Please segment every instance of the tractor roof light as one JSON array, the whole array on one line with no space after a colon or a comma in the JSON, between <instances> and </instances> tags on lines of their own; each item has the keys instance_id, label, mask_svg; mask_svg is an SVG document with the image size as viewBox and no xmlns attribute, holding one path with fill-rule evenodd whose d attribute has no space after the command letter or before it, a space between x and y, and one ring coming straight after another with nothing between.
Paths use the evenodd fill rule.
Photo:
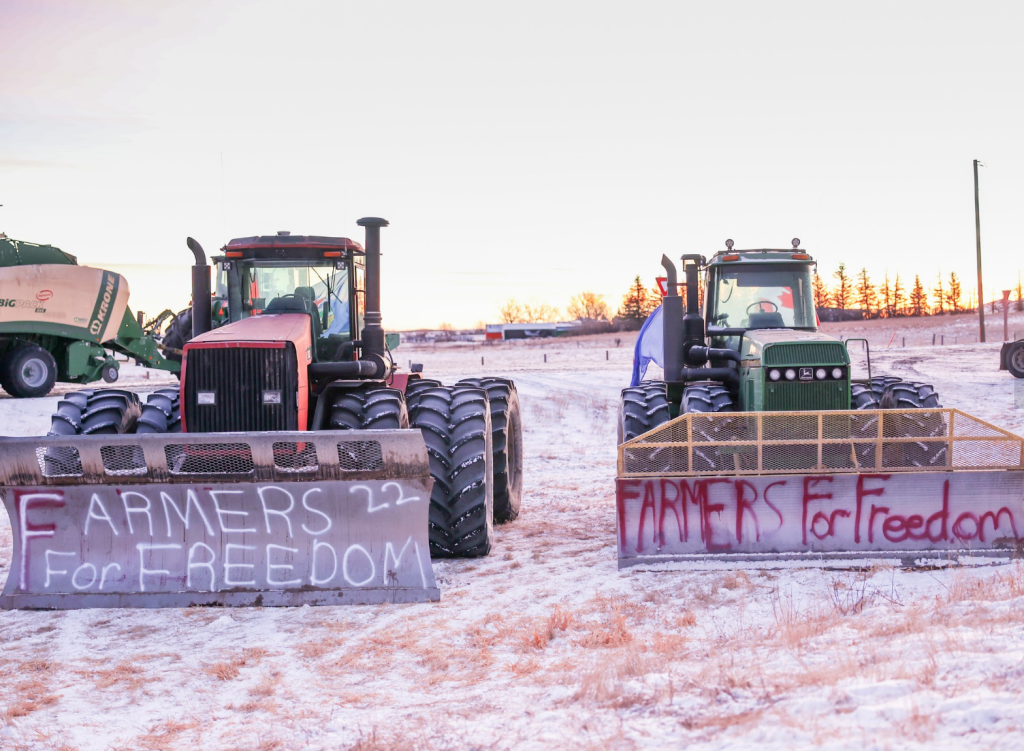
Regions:
<instances>
[{"instance_id":1,"label":"tractor roof light","mask_svg":"<svg viewBox=\"0 0 1024 751\"><path fill-rule=\"evenodd\" d=\"M737 254L730 255L724 255L721 260L730 262L734 261L738 261L741 257Z\"/></svg>"},{"instance_id":2,"label":"tractor roof light","mask_svg":"<svg viewBox=\"0 0 1024 751\"><path fill-rule=\"evenodd\" d=\"M800 243L801 242L799 238L793 238L791 242L792 242L792 246L795 250L799 247Z\"/></svg>"},{"instance_id":3,"label":"tractor roof light","mask_svg":"<svg viewBox=\"0 0 1024 751\"><path fill-rule=\"evenodd\" d=\"M225 254L226 257L231 258L243 258L245 253L238 251L227 251Z\"/></svg>"},{"instance_id":4,"label":"tractor roof light","mask_svg":"<svg viewBox=\"0 0 1024 751\"><path fill-rule=\"evenodd\" d=\"M734 246L734 241L731 239L727 239L725 242L726 247L728 250L732 250Z\"/></svg>"},{"instance_id":5,"label":"tractor roof light","mask_svg":"<svg viewBox=\"0 0 1024 751\"><path fill-rule=\"evenodd\" d=\"M336 258L341 257L342 253L339 251L325 251L323 254L324 257L329 258Z\"/></svg>"},{"instance_id":6,"label":"tractor roof light","mask_svg":"<svg viewBox=\"0 0 1024 751\"><path fill-rule=\"evenodd\" d=\"M807 254L792 254L792 258L796 260L810 260L810 256Z\"/></svg>"}]
</instances>

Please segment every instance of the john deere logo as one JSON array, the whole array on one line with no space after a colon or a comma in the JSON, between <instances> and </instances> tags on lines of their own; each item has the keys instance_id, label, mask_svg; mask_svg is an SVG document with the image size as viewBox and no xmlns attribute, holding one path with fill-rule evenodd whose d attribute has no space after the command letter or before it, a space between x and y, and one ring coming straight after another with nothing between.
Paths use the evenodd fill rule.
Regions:
<instances>
[{"instance_id":1,"label":"john deere logo","mask_svg":"<svg viewBox=\"0 0 1024 751\"><path fill-rule=\"evenodd\" d=\"M53 291L46 289L38 291L36 295L36 299L41 302L46 302L53 297Z\"/></svg>"},{"instance_id":2,"label":"john deere logo","mask_svg":"<svg viewBox=\"0 0 1024 751\"><path fill-rule=\"evenodd\" d=\"M802 381L806 381L813 380L813 368L799 368L799 379Z\"/></svg>"}]
</instances>

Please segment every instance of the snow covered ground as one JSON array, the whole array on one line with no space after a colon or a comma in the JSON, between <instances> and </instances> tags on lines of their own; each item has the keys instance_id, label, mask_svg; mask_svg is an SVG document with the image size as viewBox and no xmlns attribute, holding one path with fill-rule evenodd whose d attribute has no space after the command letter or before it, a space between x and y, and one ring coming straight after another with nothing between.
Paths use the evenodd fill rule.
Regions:
<instances>
[{"instance_id":1,"label":"snow covered ground","mask_svg":"<svg viewBox=\"0 0 1024 751\"><path fill-rule=\"evenodd\" d=\"M108 610L0 613L0 748L21 749L470 749L800 748L857 749L1012 747L1024 741L1024 565L934 571L801 569L655 572L617 570L614 533L615 415L619 389L628 381L632 343L627 334L616 348L614 336L510 346L443 346L396 352L448 381L463 375L506 373L516 380L524 409L526 477L521 519L499 529L498 544L488 559L435 563L442 602L419 605L281 609ZM997 370L998 344L885 349L873 340L876 370L933 381L945 403L1024 434L1024 411L1013 408L1016 380ZM0 400L0 433L44 433L56 398L29 401ZM0 520L0 581L12 556L10 528Z\"/></svg>"}]
</instances>

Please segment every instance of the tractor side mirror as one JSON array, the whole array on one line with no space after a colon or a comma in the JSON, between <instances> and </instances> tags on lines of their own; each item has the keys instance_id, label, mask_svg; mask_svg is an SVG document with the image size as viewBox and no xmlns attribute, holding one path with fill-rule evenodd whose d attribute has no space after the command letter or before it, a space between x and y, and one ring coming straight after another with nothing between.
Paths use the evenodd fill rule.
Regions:
<instances>
[{"instance_id":1,"label":"tractor side mirror","mask_svg":"<svg viewBox=\"0 0 1024 751\"><path fill-rule=\"evenodd\" d=\"M424 367L422 363L410 363L410 373L422 373Z\"/></svg>"}]
</instances>

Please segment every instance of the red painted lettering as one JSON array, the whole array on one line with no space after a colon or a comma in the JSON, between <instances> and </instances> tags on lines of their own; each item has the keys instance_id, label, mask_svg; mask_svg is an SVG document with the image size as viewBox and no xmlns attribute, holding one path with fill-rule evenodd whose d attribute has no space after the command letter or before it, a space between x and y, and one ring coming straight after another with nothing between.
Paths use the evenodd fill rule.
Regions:
<instances>
[{"instance_id":1,"label":"red painted lettering","mask_svg":"<svg viewBox=\"0 0 1024 751\"><path fill-rule=\"evenodd\" d=\"M688 519L681 489L671 480L662 478L660 482L661 498L661 510L658 523L659 539L662 546L666 544L664 528L666 513L669 509L674 513L679 534L679 542L688 542ZM675 496L670 499L667 492L670 488Z\"/></svg>"},{"instance_id":2,"label":"red painted lettering","mask_svg":"<svg viewBox=\"0 0 1024 751\"><path fill-rule=\"evenodd\" d=\"M964 512L958 516L952 527L952 531L955 537L960 540L971 540L979 534L980 527L978 516L971 512ZM969 521L974 525L974 529L969 533L965 530L963 525L965 521Z\"/></svg>"},{"instance_id":3,"label":"red painted lettering","mask_svg":"<svg viewBox=\"0 0 1024 751\"><path fill-rule=\"evenodd\" d=\"M863 474L858 476L856 487L856 505L854 535L854 541L858 543L861 541L860 531L861 527L862 507L863 498L871 496L881 496L885 493L884 488L865 488L865 482L868 480L880 480L885 481L889 479L891 475L887 474ZM871 532L869 528L869 541Z\"/></svg>"},{"instance_id":4,"label":"red painted lettering","mask_svg":"<svg viewBox=\"0 0 1024 751\"><path fill-rule=\"evenodd\" d=\"M884 517L891 510L887 507L877 507L872 503L869 520L868 537L868 541L869 543L873 542L874 522L877 514L883 514L883 528L885 520Z\"/></svg>"},{"instance_id":5,"label":"red painted lettering","mask_svg":"<svg viewBox=\"0 0 1024 751\"><path fill-rule=\"evenodd\" d=\"M813 501L833 499L832 493L810 493L812 485L816 485L822 482L832 482L834 477L828 476L807 476L803 478L802 519L802 532L803 544L806 545L808 541L807 537L808 529L807 519L809 503Z\"/></svg>"},{"instance_id":6,"label":"red painted lettering","mask_svg":"<svg viewBox=\"0 0 1024 751\"><path fill-rule=\"evenodd\" d=\"M1008 516L1014 539L1018 539L1018 535L1012 513L1008 508L1002 506L997 512L988 511L983 513L980 518L979 525L979 537L980 541L985 542L984 524L987 519L992 520L993 530L993 534L998 529L1001 517L1004 513Z\"/></svg>"},{"instance_id":7,"label":"red painted lettering","mask_svg":"<svg viewBox=\"0 0 1024 751\"><path fill-rule=\"evenodd\" d=\"M618 529L620 540L620 547L624 549L626 544L626 501L634 500L640 497L638 491L641 482L637 480L618 480L617 485Z\"/></svg>"},{"instance_id":8,"label":"red painted lettering","mask_svg":"<svg viewBox=\"0 0 1024 751\"><path fill-rule=\"evenodd\" d=\"M945 541L949 539L947 529L949 514L949 500L950 484L948 479L944 481L943 490L943 502L942 509L934 514L928 517L925 527L925 536L932 542ZM935 522L939 522L940 526L938 533L932 531L932 526Z\"/></svg>"},{"instance_id":9,"label":"red painted lettering","mask_svg":"<svg viewBox=\"0 0 1024 751\"><path fill-rule=\"evenodd\" d=\"M757 517L752 504L758 499L758 495L756 487L751 483L745 480L735 480L736 498L736 538L738 543L743 543L743 514L748 511L753 519L755 532L755 540L759 542L761 535ZM748 489L754 496L748 499L745 492Z\"/></svg>"},{"instance_id":10,"label":"red painted lettering","mask_svg":"<svg viewBox=\"0 0 1024 751\"><path fill-rule=\"evenodd\" d=\"M649 480L644 483L644 491L643 500L640 508L637 539L637 552L642 552L643 548L643 537L646 512L649 507L652 518L652 525L657 525L657 517L655 503L655 491L653 481ZM655 532L655 545L657 545L657 535Z\"/></svg>"},{"instance_id":11,"label":"red painted lettering","mask_svg":"<svg viewBox=\"0 0 1024 751\"><path fill-rule=\"evenodd\" d=\"M849 517L851 512L841 509L835 509L829 516L822 512L817 512L812 519L810 526L810 530L819 540L834 536L837 517ZM819 534L817 530L817 525L819 521L824 521L826 525L825 533Z\"/></svg>"}]
</instances>

